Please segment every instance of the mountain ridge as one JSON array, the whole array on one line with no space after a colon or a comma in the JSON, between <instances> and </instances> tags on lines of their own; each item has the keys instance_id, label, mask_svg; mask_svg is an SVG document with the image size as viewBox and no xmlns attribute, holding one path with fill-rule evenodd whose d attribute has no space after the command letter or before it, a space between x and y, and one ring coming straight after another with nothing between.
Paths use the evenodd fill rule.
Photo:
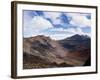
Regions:
<instances>
[{"instance_id":1,"label":"mountain ridge","mask_svg":"<svg viewBox=\"0 0 100 80\"><path fill-rule=\"evenodd\" d=\"M23 51L24 69L29 68L29 66L26 67L26 64L28 64L32 66L31 68L36 68L30 64L30 61L33 61L31 62L32 64L37 62L35 58L36 56L38 59L38 63L40 64L42 63L46 65L45 67L44 65L44 67L40 65L40 68L47 68L51 66L52 64L52 67L57 67L61 66L59 67L66 66L80 66L84 65L85 61L87 60L90 55L90 46L81 45L82 48L80 50L76 47L80 47L80 43L77 42L78 39L83 40L84 39L88 42L85 43L87 43L91 40L88 41L88 39L91 39L86 36L86 39L84 36L84 38L80 36L81 35L75 35L71 37L61 40L54 40L49 37L42 35L40 35L36 36L28 38L24 38L23 41ZM72 40L74 39L77 38L76 43L74 40L72 43L71 38ZM88 52L84 52L85 49ZM65 43L66 45L68 47L65 47ZM80 54L83 52L85 54ZM70 50L71 47L72 50ZM33 56L34 58L31 57ZM76 37L78 36L78 38ZM69 43L68 41L69 39ZM83 43L82 41L81 43ZM68 48L69 46L70 48Z\"/></svg>"}]
</instances>

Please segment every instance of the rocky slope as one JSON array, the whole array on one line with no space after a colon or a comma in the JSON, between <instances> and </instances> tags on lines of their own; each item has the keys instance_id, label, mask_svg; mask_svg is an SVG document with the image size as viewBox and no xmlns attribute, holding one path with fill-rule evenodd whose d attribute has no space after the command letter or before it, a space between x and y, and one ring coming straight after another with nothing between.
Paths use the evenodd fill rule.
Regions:
<instances>
[{"instance_id":1,"label":"rocky slope","mask_svg":"<svg viewBox=\"0 0 100 80\"><path fill-rule=\"evenodd\" d=\"M80 66L84 65L86 61L90 55L90 38L86 36L75 35L71 37L59 41L53 40L49 37L43 36L44 35L39 35L37 36L28 38L24 38L23 41L23 66L24 64L23 68L25 69L38 68L60 67L75 66Z\"/></svg>"}]
</instances>

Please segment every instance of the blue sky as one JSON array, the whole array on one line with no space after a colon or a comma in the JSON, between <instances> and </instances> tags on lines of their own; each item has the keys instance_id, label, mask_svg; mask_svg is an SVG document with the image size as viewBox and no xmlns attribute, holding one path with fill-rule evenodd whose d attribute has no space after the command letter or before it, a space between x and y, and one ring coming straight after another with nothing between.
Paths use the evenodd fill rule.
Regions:
<instances>
[{"instance_id":1,"label":"blue sky","mask_svg":"<svg viewBox=\"0 0 100 80\"><path fill-rule=\"evenodd\" d=\"M80 13L74 12L76 13L66 12L58 12L42 11L38 11L28 10L24 10L23 13L23 36L26 37L30 37L39 35L43 35L51 37L53 39L58 40L63 39L67 37L69 37L76 34L85 35L87 35L91 37L91 14L87 13Z\"/></svg>"}]
</instances>

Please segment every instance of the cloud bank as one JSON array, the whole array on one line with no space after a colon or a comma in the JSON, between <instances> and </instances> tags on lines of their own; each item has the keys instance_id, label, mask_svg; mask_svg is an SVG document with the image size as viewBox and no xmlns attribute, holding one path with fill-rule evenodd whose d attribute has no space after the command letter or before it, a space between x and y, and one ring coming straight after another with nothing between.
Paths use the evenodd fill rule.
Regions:
<instances>
[{"instance_id":1,"label":"cloud bank","mask_svg":"<svg viewBox=\"0 0 100 80\"><path fill-rule=\"evenodd\" d=\"M58 40L63 39L70 36L77 34L79 34L91 36L91 14L87 13L77 13L61 12L54 12L38 11L34 11L24 10L23 13L24 14L23 21L24 19L23 24L23 36L26 37L30 37L39 35L43 35L51 37L53 39Z\"/></svg>"}]
</instances>

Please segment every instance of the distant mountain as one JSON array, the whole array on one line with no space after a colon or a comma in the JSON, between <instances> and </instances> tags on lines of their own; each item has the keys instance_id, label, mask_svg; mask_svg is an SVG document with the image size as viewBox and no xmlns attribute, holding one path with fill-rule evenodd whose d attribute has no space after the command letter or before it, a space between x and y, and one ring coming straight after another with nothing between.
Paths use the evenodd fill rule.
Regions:
<instances>
[{"instance_id":1,"label":"distant mountain","mask_svg":"<svg viewBox=\"0 0 100 80\"><path fill-rule=\"evenodd\" d=\"M80 41L85 40L90 40L90 37L86 35L81 35L78 34L74 35L65 39L70 40L76 40Z\"/></svg>"},{"instance_id":2,"label":"distant mountain","mask_svg":"<svg viewBox=\"0 0 100 80\"><path fill-rule=\"evenodd\" d=\"M24 38L23 41L23 66L24 64L23 68L25 69L36 68L44 68L55 67L59 67L76 66L80 66L84 65L85 61L87 60L90 55L90 38L87 36L79 35L75 35L73 36L59 41L53 40L49 37L43 36L44 35L39 35L37 36L36 36L28 38Z\"/></svg>"},{"instance_id":3,"label":"distant mountain","mask_svg":"<svg viewBox=\"0 0 100 80\"><path fill-rule=\"evenodd\" d=\"M59 41L60 44L65 48L73 51L77 50L81 50L82 48L82 50L86 48L87 49L88 48L89 50L91 45L91 41L90 37L89 37L86 35L81 35L77 34L72 36Z\"/></svg>"}]
</instances>

